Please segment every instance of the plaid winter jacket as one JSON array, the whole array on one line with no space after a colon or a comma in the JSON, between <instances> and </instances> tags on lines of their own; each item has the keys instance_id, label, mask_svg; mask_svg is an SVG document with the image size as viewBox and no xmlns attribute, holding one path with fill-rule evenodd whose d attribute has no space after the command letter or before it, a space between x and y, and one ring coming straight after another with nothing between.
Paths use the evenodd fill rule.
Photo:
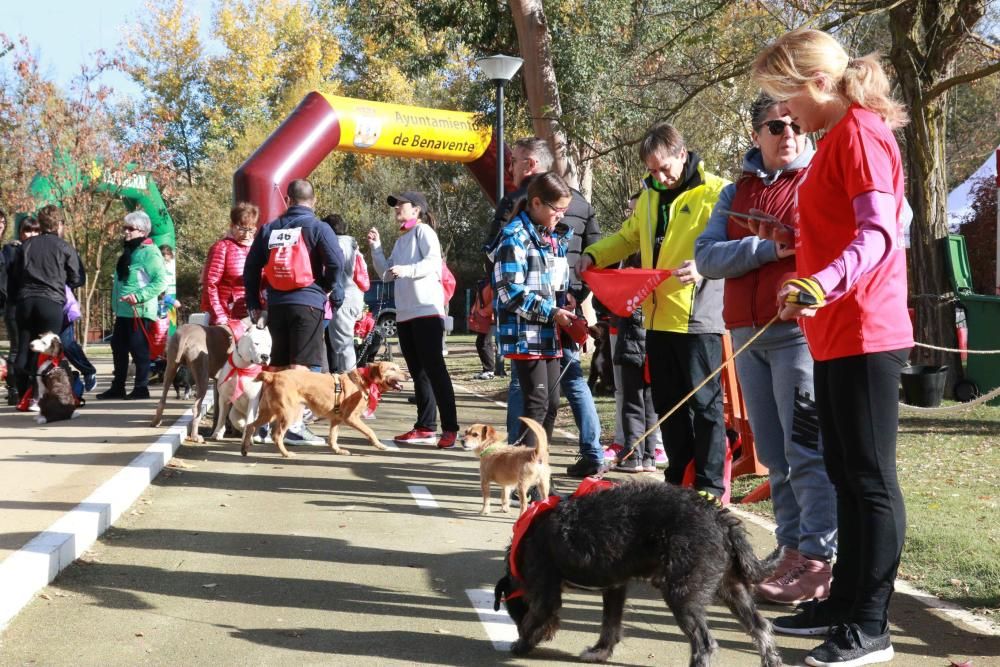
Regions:
<instances>
[{"instance_id":1,"label":"plaid winter jacket","mask_svg":"<svg viewBox=\"0 0 1000 667\"><path fill-rule=\"evenodd\" d=\"M557 225L551 241L542 237L525 212L516 216L503 228L494 259L495 309L497 316L497 336L500 353L504 355L528 355L551 358L561 356L561 349L553 312L564 302L568 281L568 267L565 259L573 231L565 225Z\"/></svg>"}]
</instances>

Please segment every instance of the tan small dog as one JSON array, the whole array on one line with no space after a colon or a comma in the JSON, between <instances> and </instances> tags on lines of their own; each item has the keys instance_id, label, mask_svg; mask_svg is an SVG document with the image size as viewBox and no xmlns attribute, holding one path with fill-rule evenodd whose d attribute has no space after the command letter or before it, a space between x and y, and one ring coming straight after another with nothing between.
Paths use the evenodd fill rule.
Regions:
<instances>
[{"instance_id":1,"label":"tan small dog","mask_svg":"<svg viewBox=\"0 0 1000 667\"><path fill-rule=\"evenodd\" d=\"M463 440L463 448L475 451L479 456L483 506L480 513L484 515L490 514L490 483L501 485L501 511L507 514L510 510L510 489L516 487L520 503L520 514L524 513L528 506L528 490L537 485L543 499L549 496L551 470L548 463L548 444L545 431L536 421L522 416L521 419L536 437L537 445L534 449L522 446L512 446L504 444L493 427L483 424L474 424L466 430Z\"/></svg>"},{"instance_id":2,"label":"tan small dog","mask_svg":"<svg viewBox=\"0 0 1000 667\"><path fill-rule=\"evenodd\" d=\"M372 429L363 421L362 416L373 388L380 393L400 389L405 376L397 364L390 362L371 363L364 369L336 375L293 369L276 372L262 371L255 380L263 382L256 419L244 428L241 454L246 457L256 428L272 423L271 438L283 457L292 457L283 444L283 438L288 427L300 419L304 402L316 416L330 421L329 447L336 454L350 455L349 451L337 445L337 436L339 424L347 424L363 434L376 449L386 449Z\"/></svg>"}]
</instances>

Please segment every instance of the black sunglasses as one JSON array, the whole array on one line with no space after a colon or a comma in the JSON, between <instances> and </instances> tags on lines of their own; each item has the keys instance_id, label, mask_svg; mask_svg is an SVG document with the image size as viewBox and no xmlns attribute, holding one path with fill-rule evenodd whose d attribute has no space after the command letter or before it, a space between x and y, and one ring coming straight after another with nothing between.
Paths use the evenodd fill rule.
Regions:
<instances>
[{"instance_id":1,"label":"black sunglasses","mask_svg":"<svg viewBox=\"0 0 1000 667\"><path fill-rule=\"evenodd\" d=\"M779 136L784 133L786 127L790 126L795 135L800 135L804 133L801 128L797 123L780 120L773 120L767 121L761 126L766 126L770 134L774 136Z\"/></svg>"}]
</instances>

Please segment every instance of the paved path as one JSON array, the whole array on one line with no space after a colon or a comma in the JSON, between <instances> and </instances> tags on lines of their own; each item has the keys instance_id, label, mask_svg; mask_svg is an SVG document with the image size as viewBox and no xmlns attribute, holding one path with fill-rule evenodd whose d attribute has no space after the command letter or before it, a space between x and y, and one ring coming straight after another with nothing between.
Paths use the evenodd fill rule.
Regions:
<instances>
[{"instance_id":1,"label":"paved path","mask_svg":"<svg viewBox=\"0 0 1000 667\"><path fill-rule=\"evenodd\" d=\"M295 449L296 459L282 460L271 445L259 445L244 459L236 442L181 447L173 461L85 554L31 600L0 636L0 665L275 665L279 664L406 665L570 664L596 637L600 615L600 598L592 593L567 594L561 632L526 660L513 660L505 650L515 633L505 614L492 613L492 593L514 517L479 515L478 461L467 451L438 451L431 445L404 445L393 451L375 452L349 431L341 439L356 455L342 458L317 447ZM146 427L153 405L149 402L88 405L86 416L69 424L36 428L28 416L0 412L0 454L2 571L19 552L11 552L85 497L166 430ZM893 609L896 665L943 665L973 657L976 667L1000 663L1000 639L974 633L900 594ZM664 604L646 584L635 584L626 615L626 640L614 654L614 665L686 665L688 648ZM727 610L715 606L709 619L722 649L717 665L755 665L755 653ZM372 425L385 440L408 427L414 411L401 394L388 396ZM503 423L502 408L459 390L460 421ZM786 663L799 665L813 640L778 638ZM572 460L573 447L558 438L553 448L555 470L560 471ZM749 525L758 553L769 551L772 538L759 526ZM570 491L576 483L559 474L555 481L558 492ZM764 613L773 618L784 610L769 606ZM174 400L173 418L183 406Z\"/></svg>"}]
</instances>

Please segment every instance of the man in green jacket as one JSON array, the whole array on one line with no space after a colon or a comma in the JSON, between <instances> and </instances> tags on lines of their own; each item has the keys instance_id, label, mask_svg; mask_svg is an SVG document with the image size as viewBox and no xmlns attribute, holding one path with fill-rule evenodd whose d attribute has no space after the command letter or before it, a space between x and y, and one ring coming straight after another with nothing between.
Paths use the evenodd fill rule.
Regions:
<instances>
[{"instance_id":1,"label":"man in green jacket","mask_svg":"<svg viewBox=\"0 0 1000 667\"><path fill-rule=\"evenodd\" d=\"M151 222L146 212L136 211L125 215L122 228L123 251L117 262L113 280L112 305L116 317L111 341L114 369L113 379L109 389L97 395L97 399L149 399L148 383L151 358L146 334L153 332L153 325L158 316L158 297L166 288L166 274L161 252L149 237ZM126 395L125 386L130 354L136 368L133 391Z\"/></svg>"},{"instance_id":2,"label":"man in green jacket","mask_svg":"<svg viewBox=\"0 0 1000 667\"><path fill-rule=\"evenodd\" d=\"M722 316L722 280L705 280L698 272L694 257L694 242L704 229L722 188L730 182L707 171L697 154L687 149L679 131L665 122L649 128L639 146L639 156L649 171L635 209L619 231L586 248L578 268L581 273L592 265L606 267L640 251L643 268L671 269L673 276L659 285L642 306L647 333L646 346L655 410L662 416L721 364L723 323ZM695 461L695 488L720 500L723 494L726 441L720 381L716 376L660 426L669 464L664 476L669 483L679 484L690 461Z\"/></svg>"}]
</instances>

